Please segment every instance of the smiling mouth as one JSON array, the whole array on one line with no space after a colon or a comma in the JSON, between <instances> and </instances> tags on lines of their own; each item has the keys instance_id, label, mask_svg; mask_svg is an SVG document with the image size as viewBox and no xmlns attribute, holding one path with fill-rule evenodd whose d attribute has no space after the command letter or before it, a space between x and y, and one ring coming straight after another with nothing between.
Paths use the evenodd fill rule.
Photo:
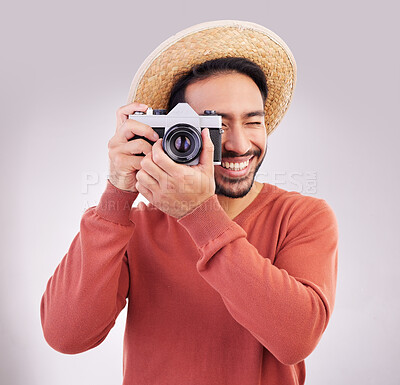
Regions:
<instances>
[{"instance_id":1,"label":"smiling mouth","mask_svg":"<svg viewBox=\"0 0 400 385\"><path fill-rule=\"evenodd\" d=\"M221 166L226 169L231 170L233 170L237 171L245 169L249 164L250 159L246 160L248 161L240 162L221 162Z\"/></svg>"}]
</instances>

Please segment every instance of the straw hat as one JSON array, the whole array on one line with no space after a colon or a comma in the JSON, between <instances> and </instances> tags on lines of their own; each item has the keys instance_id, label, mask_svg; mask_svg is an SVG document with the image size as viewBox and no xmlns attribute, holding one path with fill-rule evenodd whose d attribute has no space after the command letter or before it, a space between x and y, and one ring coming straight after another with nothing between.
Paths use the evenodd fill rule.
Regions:
<instances>
[{"instance_id":1,"label":"straw hat","mask_svg":"<svg viewBox=\"0 0 400 385\"><path fill-rule=\"evenodd\" d=\"M166 109L172 87L176 80L176 76L205 61L223 57L244 57L258 64L263 70L266 76L268 89L268 94L265 106L265 121L268 135L270 134L282 119L291 101L296 81L296 65L293 55L285 43L274 33L264 27L254 23L232 20L223 20L199 24L186 29L169 38L157 47L145 60L135 75L130 88L128 103L135 101L144 103L153 108Z\"/></svg>"}]
</instances>

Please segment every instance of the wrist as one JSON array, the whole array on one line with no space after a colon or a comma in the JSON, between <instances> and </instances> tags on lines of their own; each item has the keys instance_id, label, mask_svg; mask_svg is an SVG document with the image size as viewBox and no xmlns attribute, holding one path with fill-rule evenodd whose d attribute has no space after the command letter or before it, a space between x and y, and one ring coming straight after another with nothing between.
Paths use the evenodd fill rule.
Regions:
<instances>
[{"instance_id":1,"label":"wrist","mask_svg":"<svg viewBox=\"0 0 400 385\"><path fill-rule=\"evenodd\" d=\"M132 178L120 178L110 175L108 179L109 183L119 190L127 192L138 193L138 192L135 186L136 182L136 178L132 184Z\"/></svg>"},{"instance_id":2,"label":"wrist","mask_svg":"<svg viewBox=\"0 0 400 385\"><path fill-rule=\"evenodd\" d=\"M124 225L129 225L133 222L130 221L130 214L132 205L138 194L137 192L128 191L122 190L114 186L108 179L106 188L102 195L98 205L96 207L96 213L103 218L112 222Z\"/></svg>"}]
</instances>

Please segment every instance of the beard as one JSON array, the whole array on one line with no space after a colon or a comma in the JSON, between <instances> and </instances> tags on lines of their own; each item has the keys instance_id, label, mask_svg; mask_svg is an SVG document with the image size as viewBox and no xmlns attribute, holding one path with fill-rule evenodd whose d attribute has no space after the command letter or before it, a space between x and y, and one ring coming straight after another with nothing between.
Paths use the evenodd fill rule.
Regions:
<instances>
[{"instance_id":1,"label":"beard","mask_svg":"<svg viewBox=\"0 0 400 385\"><path fill-rule=\"evenodd\" d=\"M251 189L254 183L255 177L264 160L266 154L266 150L262 158L257 164L254 169L247 175L243 177L239 178L232 178L224 176L219 176L220 181L215 178L216 189L215 187L215 194L225 196L231 198L241 198L247 195ZM243 156L253 155L255 159L261 157L261 149L250 151ZM223 153L222 158L227 157L231 157L239 156L236 154L228 153Z\"/></svg>"}]
</instances>

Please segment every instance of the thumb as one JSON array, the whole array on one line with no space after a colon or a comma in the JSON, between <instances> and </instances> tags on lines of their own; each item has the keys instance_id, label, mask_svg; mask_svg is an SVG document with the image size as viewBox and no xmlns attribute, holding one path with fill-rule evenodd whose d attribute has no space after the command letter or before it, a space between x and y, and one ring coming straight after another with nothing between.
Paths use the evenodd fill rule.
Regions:
<instances>
[{"instance_id":1,"label":"thumb","mask_svg":"<svg viewBox=\"0 0 400 385\"><path fill-rule=\"evenodd\" d=\"M204 166L207 167L213 167L214 151L214 146L211 140L209 130L208 128L204 128L201 133L202 137L203 144L203 148L201 154L200 153L199 163Z\"/></svg>"}]
</instances>

